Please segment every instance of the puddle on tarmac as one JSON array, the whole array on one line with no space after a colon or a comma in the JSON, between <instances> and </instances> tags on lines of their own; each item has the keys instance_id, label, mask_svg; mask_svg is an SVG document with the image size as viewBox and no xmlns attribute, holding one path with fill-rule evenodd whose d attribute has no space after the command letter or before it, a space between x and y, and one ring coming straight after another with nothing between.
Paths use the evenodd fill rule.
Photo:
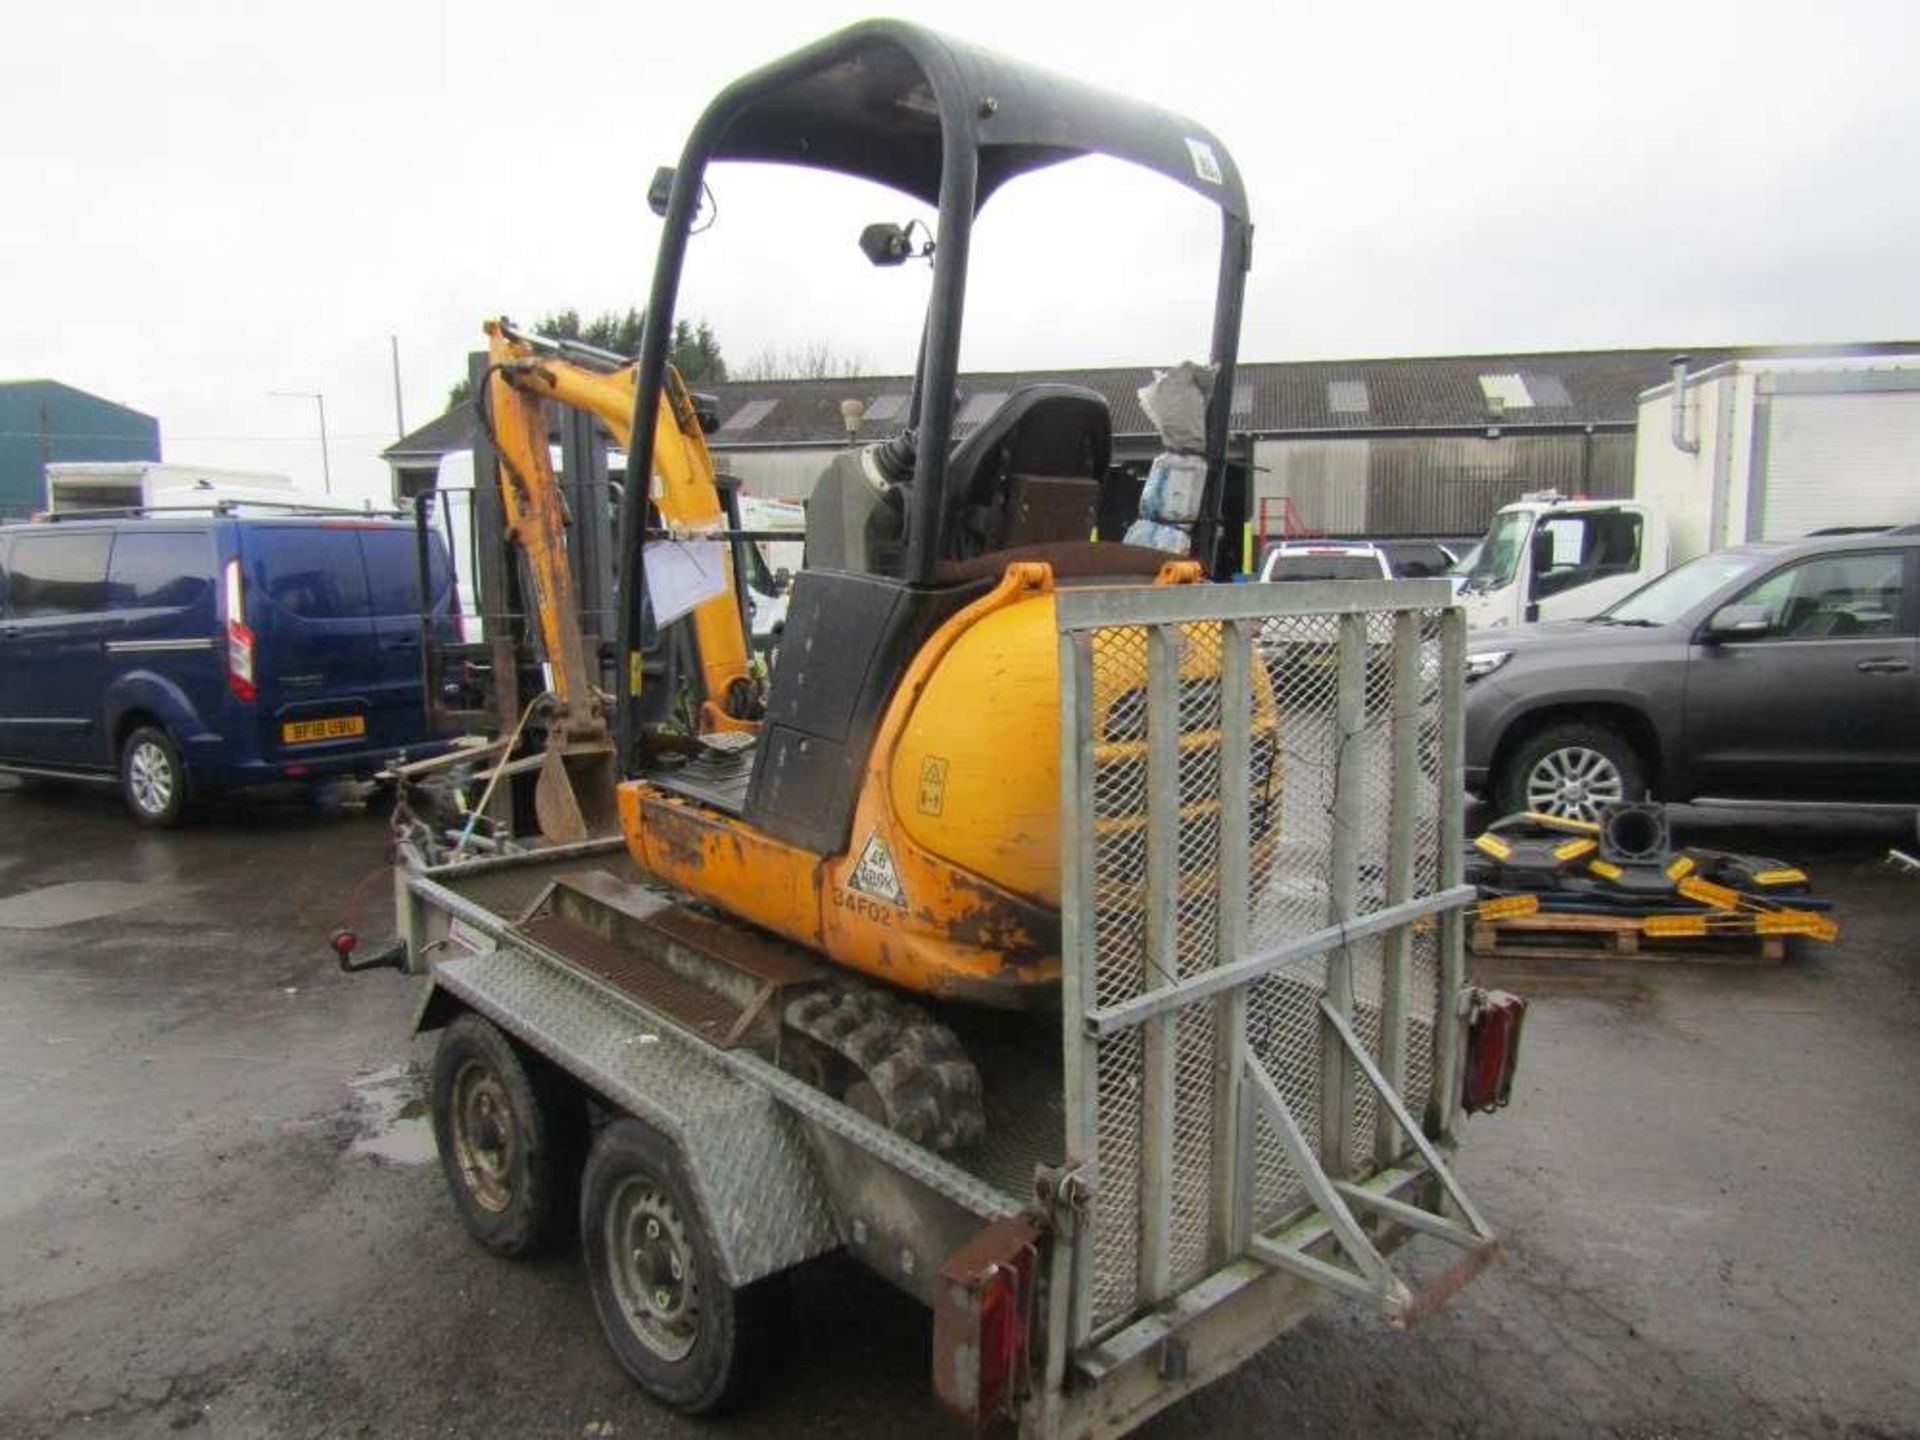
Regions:
<instances>
[{"instance_id":1,"label":"puddle on tarmac","mask_svg":"<svg viewBox=\"0 0 1920 1440\"><path fill-rule=\"evenodd\" d=\"M421 1165L433 1162L437 1152L427 1108L423 1073L412 1064L400 1063L360 1074L348 1082L358 1129L348 1151L380 1165Z\"/></svg>"},{"instance_id":2,"label":"puddle on tarmac","mask_svg":"<svg viewBox=\"0 0 1920 1440\"><path fill-rule=\"evenodd\" d=\"M164 900L177 901L186 892L176 885L115 880L80 880L39 887L0 899L0 928L37 930L54 928L117 915Z\"/></svg>"}]
</instances>

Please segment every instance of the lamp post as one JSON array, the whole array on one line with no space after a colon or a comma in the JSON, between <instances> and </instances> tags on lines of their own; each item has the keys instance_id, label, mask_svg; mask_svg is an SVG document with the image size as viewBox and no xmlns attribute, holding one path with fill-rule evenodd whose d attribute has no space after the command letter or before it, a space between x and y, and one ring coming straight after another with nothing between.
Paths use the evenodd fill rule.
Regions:
<instances>
[{"instance_id":1,"label":"lamp post","mask_svg":"<svg viewBox=\"0 0 1920 1440\"><path fill-rule=\"evenodd\" d=\"M309 399L315 402L317 407L323 466L323 483L326 495L331 496L330 459L325 414L324 395L318 392L297 392L271 391L266 393L273 397Z\"/></svg>"}]
</instances>

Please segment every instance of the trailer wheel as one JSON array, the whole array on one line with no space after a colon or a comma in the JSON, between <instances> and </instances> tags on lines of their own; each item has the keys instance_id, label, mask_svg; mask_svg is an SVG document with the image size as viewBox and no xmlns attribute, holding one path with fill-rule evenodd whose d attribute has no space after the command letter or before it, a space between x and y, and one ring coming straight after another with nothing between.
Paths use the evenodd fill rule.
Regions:
<instances>
[{"instance_id":1,"label":"trailer wheel","mask_svg":"<svg viewBox=\"0 0 1920 1440\"><path fill-rule=\"evenodd\" d=\"M738 1401L756 1370L779 1309L782 1275L737 1289L728 1285L712 1238L692 1199L673 1146L649 1127L630 1119L607 1125L596 1140L585 1170L580 1220L589 1284L602 1327L621 1365L655 1398L687 1414L710 1414Z\"/></svg>"},{"instance_id":2,"label":"trailer wheel","mask_svg":"<svg viewBox=\"0 0 1920 1440\"><path fill-rule=\"evenodd\" d=\"M430 1109L443 1173L467 1230L486 1249L509 1259L547 1252L567 1237L587 1123L580 1097L538 1057L522 1051L488 1020L468 1011L445 1029L432 1065L429 1087Z\"/></svg>"}]
</instances>

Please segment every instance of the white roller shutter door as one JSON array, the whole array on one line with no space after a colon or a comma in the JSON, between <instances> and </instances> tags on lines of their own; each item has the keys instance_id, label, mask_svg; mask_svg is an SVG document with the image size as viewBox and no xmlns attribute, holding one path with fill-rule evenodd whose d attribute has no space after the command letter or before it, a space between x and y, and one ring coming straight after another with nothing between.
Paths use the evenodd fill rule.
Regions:
<instances>
[{"instance_id":1,"label":"white roller shutter door","mask_svg":"<svg viewBox=\"0 0 1920 1440\"><path fill-rule=\"evenodd\" d=\"M1759 518L1756 539L1789 539L1832 526L1920 523L1920 390L1776 395L1769 398L1764 473L1757 488Z\"/></svg>"}]
</instances>

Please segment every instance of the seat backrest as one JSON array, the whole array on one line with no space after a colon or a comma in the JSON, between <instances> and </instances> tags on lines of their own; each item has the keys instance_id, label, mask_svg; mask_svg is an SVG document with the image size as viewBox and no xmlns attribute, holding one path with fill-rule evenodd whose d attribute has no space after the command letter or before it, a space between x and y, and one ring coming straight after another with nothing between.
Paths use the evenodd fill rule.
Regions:
<instances>
[{"instance_id":1,"label":"seat backrest","mask_svg":"<svg viewBox=\"0 0 1920 1440\"><path fill-rule=\"evenodd\" d=\"M1111 415L1106 400L1095 391L1063 384L1039 383L1018 388L954 450L948 466L944 559L961 560L1011 545L1086 538L1084 497L1097 502L1097 487L1109 467L1112 445ZM1015 502L1016 481L1034 494L1033 478L1088 481L1095 489L1020 515ZM1044 533L1064 528L1076 533Z\"/></svg>"}]
</instances>

